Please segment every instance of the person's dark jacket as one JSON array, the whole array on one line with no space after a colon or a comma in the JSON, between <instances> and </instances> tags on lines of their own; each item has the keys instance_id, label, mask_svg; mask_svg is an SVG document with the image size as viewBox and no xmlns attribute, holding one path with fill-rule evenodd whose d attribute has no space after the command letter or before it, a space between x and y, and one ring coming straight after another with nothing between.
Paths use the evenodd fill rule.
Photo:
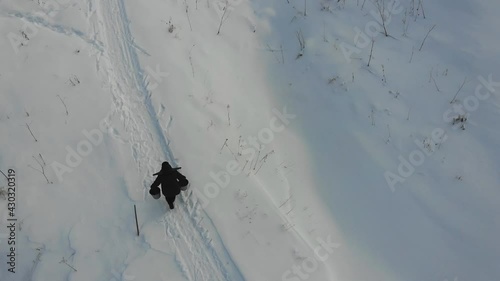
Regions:
<instances>
[{"instance_id":1,"label":"person's dark jacket","mask_svg":"<svg viewBox=\"0 0 500 281\"><path fill-rule=\"evenodd\" d=\"M161 191L165 197L174 197L179 194L182 186L187 186L188 182L185 176L178 172L178 168L172 168L168 162L163 162L161 171L153 175L157 175L156 179L151 186L150 194L158 194L160 190L158 187L161 183Z\"/></svg>"}]
</instances>

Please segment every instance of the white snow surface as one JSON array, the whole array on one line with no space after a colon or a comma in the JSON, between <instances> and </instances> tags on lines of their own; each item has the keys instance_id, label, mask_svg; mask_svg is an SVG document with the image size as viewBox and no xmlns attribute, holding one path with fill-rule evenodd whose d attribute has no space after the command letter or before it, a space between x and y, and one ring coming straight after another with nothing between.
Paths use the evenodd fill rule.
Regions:
<instances>
[{"instance_id":1,"label":"white snow surface","mask_svg":"<svg viewBox=\"0 0 500 281\"><path fill-rule=\"evenodd\" d=\"M6 176L0 175L0 280L17 281L205 280L224 281L252 280L411 281L500 281L500 126L500 71L499 2L494 0L467 1L391 0L155 0L143 1L121 0L0 0L0 169ZM168 161L190 179L190 186L177 197L174 210L169 209L163 197L155 201L147 191L163 161ZM384 2L387 37L384 33L376 4ZM9 178L16 183L15 189L8 189ZM140 232L137 236L134 204Z\"/></svg>"}]
</instances>

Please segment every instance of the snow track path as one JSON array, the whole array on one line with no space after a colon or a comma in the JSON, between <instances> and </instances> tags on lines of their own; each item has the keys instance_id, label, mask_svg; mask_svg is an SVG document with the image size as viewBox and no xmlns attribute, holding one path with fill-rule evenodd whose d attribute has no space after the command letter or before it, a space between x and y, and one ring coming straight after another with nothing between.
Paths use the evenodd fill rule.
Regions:
<instances>
[{"instance_id":1,"label":"snow track path","mask_svg":"<svg viewBox=\"0 0 500 281\"><path fill-rule=\"evenodd\" d=\"M99 1L89 0L88 10L90 31L103 45L104 51L97 64L102 76L110 85L114 107L108 118L109 120L119 118L123 123L127 134L120 134L118 129L114 127L116 136L131 144L135 161L139 172L144 175L153 174L162 160L166 158L175 166L175 159L166 139L151 101L145 75L140 65L129 28L125 5L122 0ZM181 194L177 209L168 212L163 217L162 222L165 227L165 236L175 248L175 259L182 273L187 280L244 280L240 272L230 257L218 233L210 219L193 197L191 192L187 195ZM152 179L145 176L143 182L143 197L139 199L134 196L136 190L129 188L129 195L132 200L142 201ZM159 214L150 214L153 219Z\"/></svg>"},{"instance_id":2,"label":"snow track path","mask_svg":"<svg viewBox=\"0 0 500 281\"><path fill-rule=\"evenodd\" d=\"M32 24L36 26L42 27L57 33L68 36L74 36L79 38L97 50L97 51L102 52L102 46L101 42L96 41L91 38L87 38L85 34L81 31L77 29L49 22L46 18L28 13L24 13L17 11L11 11L9 12L4 12L0 13L0 16L12 18L17 18L22 20L25 22Z\"/></svg>"}]
</instances>

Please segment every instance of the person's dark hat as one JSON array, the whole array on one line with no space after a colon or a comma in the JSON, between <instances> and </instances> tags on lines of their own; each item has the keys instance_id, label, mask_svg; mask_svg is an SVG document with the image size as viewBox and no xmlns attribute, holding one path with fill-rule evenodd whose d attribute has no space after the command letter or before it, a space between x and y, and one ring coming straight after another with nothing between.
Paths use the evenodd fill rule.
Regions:
<instances>
[{"instance_id":1,"label":"person's dark hat","mask_svg":"<svg viewBox=\"0 0 500 281\"><path fill-rule=\"evenodd\" d=\"M155 176L160 175L170 171L175 171L181 169L181 167L172 168L170 164L166 161L162 163L162 167L160 171L152 175Z\"/></svg>"},{"instance_id":2,"label":"person's dark hat","mask_svg":"<svg viewBox=\"0 0 500 281\"><path fill-rule=\"evenodd\" d=\"M162 169L163 171L167 171L172 169L171 165L166 161L162 163Z\"/></svg>"}]
</instances>

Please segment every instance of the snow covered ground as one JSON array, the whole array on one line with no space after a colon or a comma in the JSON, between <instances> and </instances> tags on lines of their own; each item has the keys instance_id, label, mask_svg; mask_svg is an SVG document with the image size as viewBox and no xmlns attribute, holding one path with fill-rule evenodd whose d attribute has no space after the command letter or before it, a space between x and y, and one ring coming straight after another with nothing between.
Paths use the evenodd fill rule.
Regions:
<instances>
[{"instance_id":1,"label":"snow covered ground","mask_svg":"<svg viewBox=\"0 0 500 281\"><path fill-rule=\"evenodd\" d=\"M36 1L0 0L0 171L0 225L0 280L81 280L246 280L487 281L500 280L500 149L500 130L495 121L500 117L500 74L498 1L360 0L182 0L152 0L145 2L125 0L58 0ZM174 211L168 210L164 198L155 201L147 192L164 160L180 167L192 184L177 198ZM136 234L135 204L140 233Z\"/></svg>"}]
</instances>

